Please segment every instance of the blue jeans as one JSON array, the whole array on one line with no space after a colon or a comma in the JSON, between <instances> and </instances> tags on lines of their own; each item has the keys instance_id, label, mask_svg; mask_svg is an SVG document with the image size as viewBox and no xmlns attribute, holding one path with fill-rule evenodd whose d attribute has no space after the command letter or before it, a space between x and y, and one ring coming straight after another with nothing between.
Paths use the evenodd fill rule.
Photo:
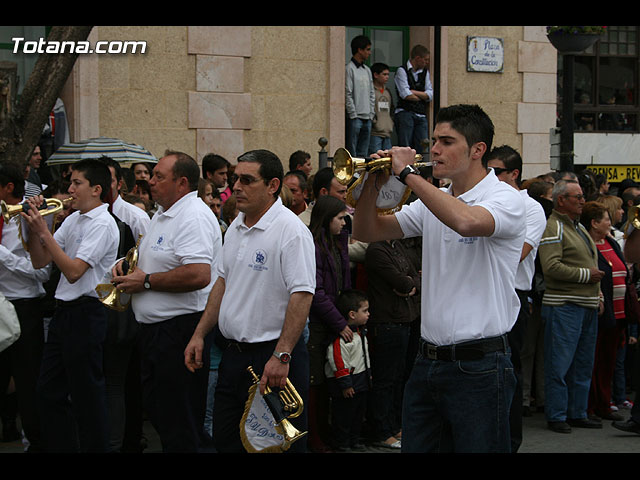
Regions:
<instances>
[{"instance_id":1,"label":"blue jeans","mask_svg":"<svg viewBox=\"0 0 640 480\"><path fill-rule=\"evenodd\" d=\"M375 135L371 135L370 139L369 148L369 155L375 153L379 150L386 150L391 149L392 145L391 137L383 137Z\"/></svg>"},{"instance_id":2,"label":"blue jeans","mask_svg":"<svg viewBox=\"0 0 640 480\"><path fill-rule=\"evenodd\" d=\"M427 116L420 116L412 112L404 110L396 113L394 119L399 146L409 146L417 151L415 153L423 154L422 140L429 140L428 123Z\"/></svg>"},{"instance_id":3,"label":"blue jeans","mask_svg":"<svg viewBox=\"0 0 640 480\"><path fill-rule=\"evenodd\" d=\"M568 303L562 306L554 307L543 305L541 314L545 322L544 352L545 412L548 421L564 421L568 419L579 419L587 417L588 399L593 367L597 334L597 310L582 307Z\"/></svg>"},{"instance_id":4,"label":"blue jeans","mask_svg":"<svg viewBox=\"0 0 640 480\"><path fill-rule=\"evenodd\" d=\"M354 119L346 119L346 131L347 135L346 142L347 143L346 148L352 156L360 158L366 157L368 154L371 129L372 124L371 120L356 118Z\"/></svg>"},{"instance_id":5,"label":"blue jeans","mask_svg":"<svg viewBox=\"0 0 640 480\"><path fill-rule=\"evenodd\" d=\"M405 388L403 410L402 453L420 453L425 452L444 453L448 452L485 453L510 452L509 412L515 388L516 380L509 353L491 351L478 360L460 361L431 360L419 353Z\"/></svg>"}]
</instances>

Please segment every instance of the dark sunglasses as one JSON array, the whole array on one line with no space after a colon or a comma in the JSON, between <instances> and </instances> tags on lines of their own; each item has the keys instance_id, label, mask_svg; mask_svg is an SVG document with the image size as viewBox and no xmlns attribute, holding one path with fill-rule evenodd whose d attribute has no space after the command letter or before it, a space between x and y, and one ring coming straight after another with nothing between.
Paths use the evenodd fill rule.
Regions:
<instances>
[{"instance_id":1,"label":"dark sunglasses","mask_svg":"<svg viewBox=\"0 0 640 480\"><path fill-rule=\"evenodd\" d=\"M230 176L229 179L229 186L233 187L238 180L241 184L246 186L261 180L260 178L255 178L249 175L238 175L240 176L234 174L234 175Z\"/></svg>"},{"instance_id":2,"label":"dark sunglasses","mask_svg":"<svg viewBox=\"0 0 640 480\"><path fill-rule=\"evenodd\" d=\"M503 173L512 171L512 169L503 168L499 167L492 167L494 171L496 176L498 176L502 174Z\"/></svg>"}]
</instances>

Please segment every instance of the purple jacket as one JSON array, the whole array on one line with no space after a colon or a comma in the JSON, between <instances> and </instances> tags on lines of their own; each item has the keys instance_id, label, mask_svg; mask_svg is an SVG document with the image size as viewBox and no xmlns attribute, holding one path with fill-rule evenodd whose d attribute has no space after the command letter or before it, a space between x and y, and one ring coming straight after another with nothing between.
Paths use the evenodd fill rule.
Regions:
<instances>
[{"instance_id":1,"label":"purple jacket","mask_svg":"<svg viewBox=\"0 0 640 480\"><path fill-rule=\"evenodd\" d=\"M350 270L348 254L348 232L344 229L337 239L338 243L342 246L341 253L342 272L343 282L339 289L337 282L337 271L333 255L327 255L317 241L315 245L316 265L316 289L311 306L309 316L310 322L321 322L332 332L337 334L347 326L347 321L340 313L335 306L339 291L351 288ZM322 240L323 246L328 250L326 242Z\"/></svg>"}]
</instances>

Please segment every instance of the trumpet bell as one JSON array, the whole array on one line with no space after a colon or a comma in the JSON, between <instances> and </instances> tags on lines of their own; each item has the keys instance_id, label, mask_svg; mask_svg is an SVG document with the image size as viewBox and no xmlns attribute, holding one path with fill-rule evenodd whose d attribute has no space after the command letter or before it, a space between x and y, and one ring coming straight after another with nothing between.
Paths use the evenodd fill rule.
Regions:
<instances>
[{"instance_id":1,"label":"trumpet bell","mask_svg":"<svg viewBox=\"0 0 640 480\"><path fill-rule=\"evenodd\" d=\"M117 288L113 283L107 282L96 285L95 288L99 301L110 309L120 312L125 312L128 308L132 298L131 294L126 293ZM143 235L139 234L136 245L129 250L125 258L125 262L122 269L128 274L132 273L135 269L138 263L139 245Z\"/></svg>"},{"instance_id":2,"label":"trumpet bell","mask_svg":"<svg viewBox=\"0 0 640 480\"><path fill-rule=\"evenodd\" d=\"M410 196L411 190L404 184L391 172L391 157L387 157L375 159L367 158L353 158L345 148L338 148L335 153L333 159L333 170L335 178L343 185L348 185L346 203L352 207L355 207L360 196L365 181L368 175L378 171L385 171L390 174L388 180L382 185L378 186L378 196L376 200L377 213L384 215L394 213L400 209ZM417 153L414 164L417 168L432 166L432 162L422 162L423 156Z\"/></svg>"}]
</instances>

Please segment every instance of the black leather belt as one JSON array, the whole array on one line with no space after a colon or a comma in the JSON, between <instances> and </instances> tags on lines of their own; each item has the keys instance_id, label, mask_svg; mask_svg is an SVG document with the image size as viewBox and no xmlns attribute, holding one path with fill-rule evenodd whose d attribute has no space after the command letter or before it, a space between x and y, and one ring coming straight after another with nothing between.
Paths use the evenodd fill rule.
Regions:
<instances>
[{"instance_id":1,"label":"black leather belt","mask_svg":"<svg viewBox=\"0 0 640 480\"><path fill-rule=\"evenodd\" d=\"M82 296L78 298L70 301L67 301L56 299L56 307L73 307L84 303L91 302L99 302L97 297L86 296Z\"/></svg>"},{"instance_id":2,"label":"black leather belt","mask_svg":"<svg viewBox=\"0 0 640 480\"><path fill-rule=\"evenodd\" d=\"M428 343L421 338L419 346L420 353L425 357L434 360L450 361L463 360L476 360L481 358L487 353L499 351L507 352L509 346L506 334L501 336L471 341L452 345L440 346L433 345Z\"/></svg>"}]
</instances>

